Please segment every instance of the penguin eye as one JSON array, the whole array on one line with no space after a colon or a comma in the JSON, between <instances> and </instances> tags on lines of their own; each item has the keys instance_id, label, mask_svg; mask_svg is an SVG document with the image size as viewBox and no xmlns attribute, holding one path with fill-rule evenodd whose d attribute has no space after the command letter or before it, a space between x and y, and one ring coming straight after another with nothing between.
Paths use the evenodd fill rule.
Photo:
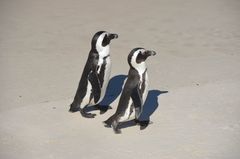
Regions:
<instances>
[{"instance_id":1,"label":"penguin eye","mask_svg":"<svg viewBox=\"0 0 240 159\"><path fill-rule=\"evenodd\" d=\"M139 51L139 54L144 55L145 55L145 51Z\"/></svg>"},{"instance_id":2,"label":"penguin eye","mask_svg":"<svg viewBox=\"0 0 240 159\"><path fill-rule=\"evenodd\" d=\"M110 43L109 39L107 35L105 35L103 41L102 42L102 46L104 46L104 47Z\"/></svg>"}]
</instances>

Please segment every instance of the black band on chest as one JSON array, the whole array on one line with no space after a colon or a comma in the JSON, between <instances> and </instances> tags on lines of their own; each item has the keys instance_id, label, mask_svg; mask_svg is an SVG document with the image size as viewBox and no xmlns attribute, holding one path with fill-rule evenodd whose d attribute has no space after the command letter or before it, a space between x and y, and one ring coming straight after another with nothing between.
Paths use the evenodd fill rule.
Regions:
<instances>
[{"instance_id":1,"label":"black band on chest","mask_svg":"<svg viewBox=\"0 0 240 159\"><path fill-rule=\"evenodd\" d=\"M108 55L102 58L105 60L107 59L105 58L107 58L111 55Z\"/></svg>"}]
</instances>

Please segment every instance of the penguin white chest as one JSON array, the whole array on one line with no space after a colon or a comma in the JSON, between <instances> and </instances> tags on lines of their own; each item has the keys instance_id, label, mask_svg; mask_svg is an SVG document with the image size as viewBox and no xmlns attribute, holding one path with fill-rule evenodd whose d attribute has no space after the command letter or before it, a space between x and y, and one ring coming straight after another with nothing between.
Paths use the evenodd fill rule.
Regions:
<instances>
[{"instance_id":1,"label":"penguin white chest","mask_svg":"<svg viewBox=\"0 0 240 159\"><path fill-rule=\"evenodd\" d=\"M143 72L143 77L141 83L142 87L144 84L145 87L143 91L142 98L143 106L146 99L148 91L148 86L149 86L148 82L149 84L148 79L148 75L146 71L144 74Z\"/></svg>"},{"instance_id":2,"label":"penguin white chest","mask_svg":"<svg viewBox=\"0 0 240 159\"><path fill-rule=\"evenodd\" d=\"M103 98L106 92L106 89L109 81L111 70L111 61L110 56L106 56L108 57L100 58L99 57L98 67L98 71L97 69L99 77L103 79L103 81L101 89L101 93L100 98L98 102L100 102ZM101 77L102 76L104 77Z\"/></svg>"}]
</instances>

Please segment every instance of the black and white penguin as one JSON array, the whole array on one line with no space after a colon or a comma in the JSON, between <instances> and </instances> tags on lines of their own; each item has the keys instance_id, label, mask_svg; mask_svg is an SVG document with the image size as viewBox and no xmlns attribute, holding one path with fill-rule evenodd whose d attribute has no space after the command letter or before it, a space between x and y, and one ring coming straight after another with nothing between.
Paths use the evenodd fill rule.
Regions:
<instances>
[{"instance_id":1,"label":"black and white penguin","mask_svg":"<svg viewBox=\"0 0 240 159\"><path fill-rule=\"evenodd\" d=\"M71 112L75 112L80 111L80 112L83 117L90 118L94 118L96 114L93 114L86 112L86 107L91 106L95 106L99 103L100 103L104 96L106 91L107 86L109 81L111 69L110 50L110 43L112 39L114 39L118 38L118 35L116 34L109 33L105 31L98 31L93 37L91 43L91 49L80 80L76 94L72 103L69 110Z\"/></svg>"},{"instance_id":2,"label":"black and white penguin","mask_svg":"<svg viewBox=\"0 0 240 159\"><path fill-rule=\"evenodd\" d=\"M134 48L130 53L128 57L128 62L130 66L130 71L129 69L128 77L124 85L124 86L118 105L117 109L114 115L107 119L109 120L104 121L106 127L112 127L115 133L121 133L119 126L119 123L122 122L126 121L130 119L135 116L135 122L138 124L148 124L149 122L150 121L145 121L141 122L138 120L142 112L144 103L146 99L148 91L148 80L147 67L145 61L149 56L153 56L156 54L154 51L146 50L143 48Z\"/></svg>"}]
</instances>

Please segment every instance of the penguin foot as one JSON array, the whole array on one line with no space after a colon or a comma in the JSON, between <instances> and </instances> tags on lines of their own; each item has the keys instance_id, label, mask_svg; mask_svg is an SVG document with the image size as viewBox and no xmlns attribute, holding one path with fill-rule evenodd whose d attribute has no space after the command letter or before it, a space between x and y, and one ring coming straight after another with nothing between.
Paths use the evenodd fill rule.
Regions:
<instances>
[{"instance_id":1,"label":"penguin foot","mask_svg":"<svg viewBox=\"0 0 240 159\"><path fill-rule=\"evenodd\" d=\"M81 115L86 118L93 118L97 115L96 114L88 113L82 110L81 112L80 110Z\"/></svg>"},{"instance_id":2,"label":"penguin foot","mask_svg":"<svg viewBox=\"0 0 240 159\"><path fill-rule=\"evenodd\" d=\"M121 130L119 129L113 129L115 134L121 134Z\"/></svg>"},{"instance_id":3,"label":"penguin foot","mask_svg":"<svg viewBox=\"0 0 240 159\"><path fill-rule=\"evenodd\" d=\"M112 126L113 121L114 119L114 115L112 116L106 120L102 122L104 123L102 124L106 124L104 126L108 128L111 128Z\"/></svg>"},{"instance_id":4,"label":"penguin foot","mask_svg":"<svg viewBox=\"0 0 240 159\"><path fill-rule=\"evenodd\" d=\"M137 125L140 125L140 130L144 130L148 125L154 123L149 120L141 121L140 121L136 119L134 120Z\"/></svg>"},{"instance_id":5,"label":"penguin foot","mask_svg":"<svg viewBox=\"0 0 240 159\"><path fill-rule=\"evenodd\" d=\"M109 128L111 128L111 124L110 124L105 121L103 121L104 127Z\"/></svg>"},{"instance_id":6,"label":"penguin foot","mask_svg":"<svg viewBox=\"0 0 240 159\"><path fill-rule=\"evenodd\" d=\"M140 125L140 130L145 130L143 129L147 128L148 125Z\"/></svg>"},{"instance_id":7,"label":"penguin foot","mask_svg":"<svg viewBox=\"0 0 240 159\"><path fill-rule=\"evenodd\" d=\"M103 113L107 112L108 109L112 109L112 107L110 106L104 106L106 105L103 106L99 105L95 105L95 108L98 110L100 110L100 114L105 114Z\"/></svg>"},{"instance_id":8,"label":"penguin foot","mask_svg":"<svg viewBox=\"0 0 240 159\"><path fill-rule=\"evenodd\" d=\"M69 111L70 112L74 113L75 112L80 111L80 108L78 107L73 107L71 104Z\"/></svg>"},{"instance_id":9,"label":"penguin foot","mask_svg":"<svg viewBox=\"0 0 240 159\"><path fill-rule=\"evenodd\" d=\"M119 128L119 123L117 121L113 121L112 126L113 130L115 134L121 134L121 130Z\"/></svg>"}]
</instances>

